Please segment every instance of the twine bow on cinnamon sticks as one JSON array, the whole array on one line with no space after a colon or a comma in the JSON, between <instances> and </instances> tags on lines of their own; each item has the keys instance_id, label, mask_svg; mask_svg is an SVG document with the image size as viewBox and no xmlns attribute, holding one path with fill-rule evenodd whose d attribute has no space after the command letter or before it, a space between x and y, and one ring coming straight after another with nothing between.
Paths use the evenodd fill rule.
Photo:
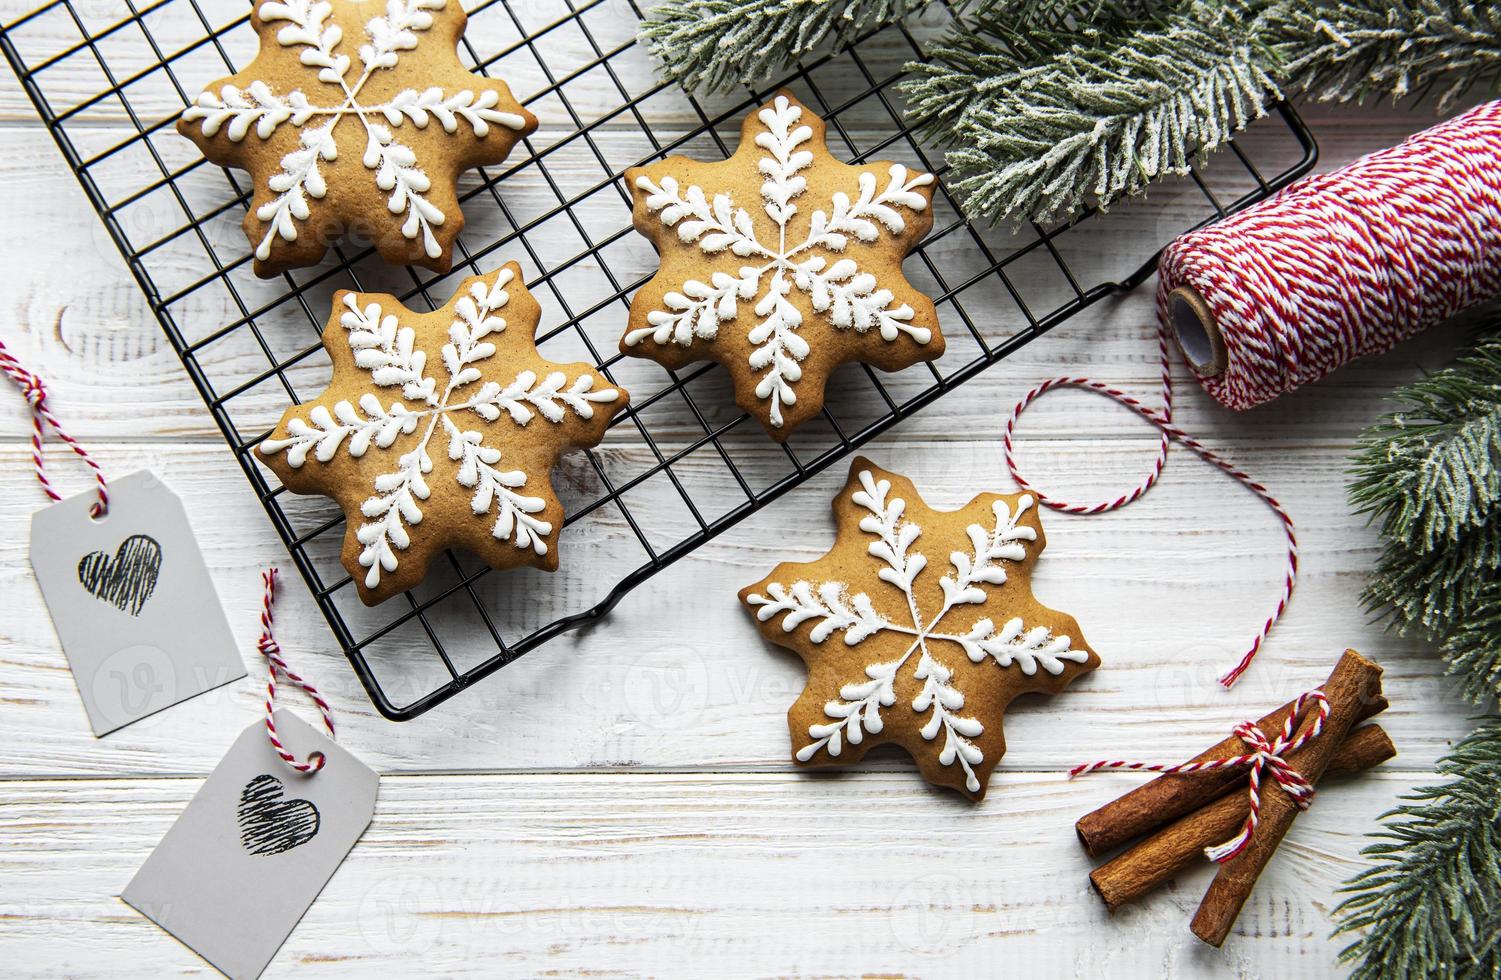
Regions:
<instances>
[{"instance_id":1,"label":"twine bow on cinnamon sticks","mask_svg":"<svg viewBox=\"0 0 1501 980\"><path fill-rule=\"evenodd\" d=\"M1075 827L1087 852L1095 857L1146 835L1142 840L1091 873L1091 882L1111 911L1146 895L1205 854L1219 862L1219 869L1194 918L1191 930L1214 947L1222 945L1260 874L1299 812L1311 802L1316 784L1327 771L1354 772L1369 769L1395 756L1396 750L1380 726L1353 727L1388 707L1381 690L1381 668L1352 650L1346 651L1321 689L1303 695L1256 722L1238 725L1233 734L1182 765L1169 767L1112 761L1077 766L1071 776L1104 769L1136 769L1163 772L1160 776L1080 819Z\"/></svg>"}]
</instances>

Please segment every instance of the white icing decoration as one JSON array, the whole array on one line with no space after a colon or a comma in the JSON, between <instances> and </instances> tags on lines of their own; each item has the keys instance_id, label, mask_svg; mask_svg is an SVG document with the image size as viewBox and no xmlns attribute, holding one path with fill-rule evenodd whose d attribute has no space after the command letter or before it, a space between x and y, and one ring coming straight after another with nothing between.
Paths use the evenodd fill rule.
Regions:
<instances>
[{"instance_id":1,"label":"white icing decoration","mask_svg":"<svg viewBox=\"0 0 1501 980\"><path fill-rule=\"evenodd\" d=\"M980 618L962 633L939 629L958 607L987 602L986 586L1001 586L1006 580L1004 564L1026 558L1026 543L1036 541L1036 530L1018 521L1035 504L1031 495L1021 495L1013 512L1002 499L993 503L994 526L968 525L971 552L953 552L949 557L951 569L938 580L944 602L935 614L927 617L921 607L913 584L929 562L925 555L911 550L923 531L904 517L905 500L889 497L890 483L862 470L858 477L861 487L849 499L866 512L858 527L874 538L866 551L880 563L878 578L902 592L908 613L905 625L881 616L866 593L851 594L843 582L768 584L765 595L753 594L747 598L762 623L782 617L780 625L788 633L811 622L810 641L820 645L837 632L853 648L882 631L914 638L899 658L870 663L864 670L867 680L844 685L823 710L832 721L808 726L809 741L795 755L805 762L822 750L837 758L846 742L859 745L865 735L883 731L882 710L896 704L895 683L899 672L916 653L913 678L924 683L910 704L913 711L928 716L920 734L929 741L945 736L938 760L944 766L959 765L971 793L980 790L974 767L984 760L982 750L972 741L985 731L979 719L963 715L965 696L953 683L953 670L939 657L940 644L953 644L975 664L991 657L1001 668L1015 665L1030 677L1040 668L1055 677L1070 663L1087 663L1088 652L1073 649L1069 635L1054 636L1045 626L1028 630L1019 616L997 628L990 618Z\"/></svg>"},{"instance_id":2,"label":"white icing decoration","mask_svg":"<svg viewBox=\"0 0 1501 980\"><path fill-rule=\"evenodd\" d=\"M921 345L931 341L931 330L909 323L915 314L908 304L893 306L894 294L850 258L837 256L834 261L814 250L843 254L851 236L863 244L878 241L882 228L896 236L907 226L899 208L924 211L928 201L915 189L933 183L932 174L911 175L903 165L891 165L887 187L879 189L876 175L862 171L855 200L841 191L832 196L830 212L814 211L806 240L796 244L787 241L788 225L808 184L801 172L813 162L813 153L801 146L813 137L811 127L797 125L803 110L781 95L757 114L765 129L754 141L765 153L760 159L762 208L779 230L775 246L760 241L750 213L734 206L728 194L709 196L695 184L684 189L669 175L656 182L642 174L635 185L646 193L645 206L684 243L694 243L705 256L728 252L758 262L740 267L736 274L714 271L708 283L690 279L663 297L663 309L648 313L648 326L626 332L624 343L633 347L644 340L685 345L716 337L720 324L737 316L740 301L756 300L752 310L759 319L747 335L756 348L749 356L749 365L761 374L756 389L757 397L769 401L769 419L774 426L783 425L782 406L796 403L795 383L802 377L800 362L810 353L809 342L798 332L804 318L788 297L794 287L807 294L814 311L827 315L834 327L864 333L873 329L888 343L905 333Z\"/></svg>"},{"instance_id":3,"label":"white icing decoration","mask_svg":"<svg viewBox=\"0 0 1501 980\"><path fill-rule=\"evenodd\" d=\"M428 447L440 421L448 439L448 457L459 464L456 483L472 491L471 509L475 515L496 514L493 537L545 555L552 523L532 516L545 509L546 500L519 492L529 480L524 471L498 469L502 452L484 444L483 430L463 427L453 419L471 413L484 423L496 422L503 414L522 426L538 415L555 424L566 420L569 410L585 421L594 415L594 404L615 402L621 395L615 388L594 389L595 376L583 373L570 384L561 370L540 377L525 369L506 387L489 380L470 393L465 390L483 378L478 364L497 353L491 337L504 331L507 323L499 313L508 303L512 272L502 268L490 285L479 280L455 303L455 316L439 355L447 379L442 388L428 370L428 353L415 346L415 331L373 302L362 303L357 293L346 294L340 322L355 363L378 388L398 389L401 397L385 407L373 392L361 394L357 405L342 399L330 411L320 404L288 422L285 438L263 440L259 449L268 454L284 453L288 466L301 469L310 454L321 464L333 460L341 450L359 460L373 447L385 450L426 424L416 445L400 454L395 470L376 476L373 494L360 508L367 521L356 530L366 588L377 588L382 574L397 570L400 552L410 546L410 528L423 520L422 503L432 494L426 478L434 466Z\"/></svg>"},{"instance_id":4,"label":"white icing decoration","mask_svg":"<svg viewBox=\"0 0 1501 980\"><path fill-rule=\"evenodd\" d=\"M397 66L401 52L414 49L447 0L387 0L384 13L365 24L368 41L357 49L363 71L351 84L349 80L350 57L337 51L343 38L341 28L330 22L333 6L326 0L265 0L258 9L264 23L285 22L275 35L278 45L300 49L299 62L316 70L316 81L339 86L343 97L334 105L314 105L300 88L279 97L264 81L254 80L244 90L228 84L217 93L205 91L182 113L185 120L199 123L206 138L222 132L233 142L242 142L252 131L261 140L268 139L285 124L300 129L299 148L283 156L280 169L267 183L278 196L258 209L256 215L268 228L256 251L257 259L267 261L277 240L294 242L298 235L297 223L309 217L308 198L321 199L328 191L318 164L337 159L336 131L347 116L357 117L366 134L362 164L374 173L376 186L388 194L387 207L393 214L406 216L400 228L405 239L421 239L426 256L437 259L443 252L430 229L444 224L444 213L425 198L431 184L411 148L396 140L391 130L408 123L422 130L435 118L445 133L454 134L466 123L475 138L484 140L493 124L516 131L526 128L524 116L495 109L501 97L493 89L478 93L465 89L449 95L437 87L401 90L386 103L366 105L359 101L360 92L375 72Z\"/></svg>"}]
</instances>

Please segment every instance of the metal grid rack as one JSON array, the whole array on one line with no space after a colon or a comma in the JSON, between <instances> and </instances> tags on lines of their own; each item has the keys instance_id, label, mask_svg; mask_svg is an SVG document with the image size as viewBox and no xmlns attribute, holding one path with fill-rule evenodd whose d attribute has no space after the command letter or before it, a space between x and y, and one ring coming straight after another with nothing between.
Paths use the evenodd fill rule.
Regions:
<instances>
[{"instance_id":1,"label":"metal grid rack","mask_svg":"<svg viewBox=\"0 0 1501 980\"><path fill-rule=\"evenodd\" d=\"M461 52L477 71L505 78L544 124L503 166L470 174L459 190L468 222L448 277L384 267L370 249L344 244L319 267L264 281L254 279L238 222L250 198L244 175L208 166L171 128L178 112L207 82L236 70L256 49L245 0L56 0L0 30L0 45L129 266L376 707L391 720L411 719L550 639L599 619L633 588L952 389L1088 306L1149 277L1155 259L1121 270L1088 249L1089 231L1107 217L1091 211L1068 223L987 232L965 222L944 190L935 198L935 228L907 263L909 278L935 298L948 341L946 357L890 376L851 365L833 379L824 415L779 447L734 407L724 372L708 364L675 373L614 352L632 294L653 272L653 253L632 231L623 170L678 152L713 160L728 155L741 117L781 84L789 86L826 118L835 154L857 162L893 157L942 174L941 154L919 143L904 123L896 81L948 15L941 6L910 22L866 35L842 51L807 60L777 86L704 101L656 79L648 56L632 39L643 12L635 0L484 0L474 7ZM632 405L598 449L569 457L554 475L568 514L559 573L495 573L465 555L448 554L420 588L368 610L337 559L344 519L326 500L291 496L249 454L287 406L320 390L329 370L318 337L336 287L395 292L413 308L440 306L459 279L518 258L545 311L538 347L552 360L587 360L632 392ZM1144 256L1174 235L1265 197L1313 166L1316 145L1291 108L1286 107L1148 205L1161 235L1141 249Z\"/></svg>"}]
</instances>

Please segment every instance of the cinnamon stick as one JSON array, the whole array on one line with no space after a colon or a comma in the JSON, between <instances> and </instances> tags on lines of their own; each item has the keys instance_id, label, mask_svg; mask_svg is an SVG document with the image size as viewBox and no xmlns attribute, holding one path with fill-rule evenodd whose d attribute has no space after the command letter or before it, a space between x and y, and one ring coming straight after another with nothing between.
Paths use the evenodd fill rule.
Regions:
<instances>
[{"instance_id":1,"label":"cinnamon stick","mask_svg":"<svg viewBox=\"0 0 1501 980\"><path fill-rule=\"evenodd\" d=\"M1167 882L1179 872L1202 859L1205 848L1227 840L1239 832L1249 812L1249 800L1245 791L1233 791L1222 798L1158 831L1092 872L1090 876L1091 883L1111 912L1144 896ZM1397 753L1393 744L1380 725L1368 725L1351 732L1339 746L1325 774L1358 772L1372 768L1392 758Z\"/></svg>"},{"instance_id":2,"label":"cinnamon stick","mask_svg":"<svg viewBox=\"0 0 1501 980\"><path fill-rule=\"evenodd\" d=\"M1262 787L1260 824L1245 849L1237 856L1221 864L1190 926L1195 935L1215 948L1221 946L1260 875L1300 811L1295 802L1274 780L1267 780ZM1336 749L1351 730L1373 685L1379 682L1381 668L1354 651L1347 649L1322 689L1331 707L1322 734L1288 756L1287 762L1310 782L1317 782L1325 772ZM1306 717L1298 728L1301 733L1313 724L1314 718Z\"/></svg>"},{"instance_id":3,"label":"cinnamon stick","mask_svg":"<svg viewBox=\"0 0 1501 980\"><path fill-rule=\"evenodd\" d=\"M1097 857L1198 809L1223 795L1233 787L1246 782L1247 772L1243 767L1159 776L1081 818L1076 824L1076 831L1088 854ZM1359 694L1357 723L1382 712L1389 704L1381 693L1379 673L1369 688ZM1194 763L1242 754L1247 749L1239 739L1231 735L1193 758ZM1257 725L1270 738L1279 733L1295 703L1291 701L1261 719Z\"/></svg>"}]
</instances>

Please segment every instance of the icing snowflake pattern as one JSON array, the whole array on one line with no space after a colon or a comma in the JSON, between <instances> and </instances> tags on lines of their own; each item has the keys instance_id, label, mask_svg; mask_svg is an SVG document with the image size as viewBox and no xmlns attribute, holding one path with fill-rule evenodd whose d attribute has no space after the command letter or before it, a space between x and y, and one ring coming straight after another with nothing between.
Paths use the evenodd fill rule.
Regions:
<instances>
[{"instance_id":1,"label":"icing snowflake pattern","mask_svg":"<svg viewBox=\"0 0 1501 980\"><path fill-rule=\"evenodd\" d=\"M420 344L418 331L403 322L408 311L398 305L393 312L366 295L345 292L336 315L355 368L366 379L360 394L290 410L278 430L284 434L264 440L258 447L262 459L299 472L311 459L325 465L340 456L359 461L372 453L390 464L379 468L357 509L362 521L351 529L358 544L355 573L365 595L378 595L384 576L397 571L436 491L431 480L437 452L446 456L453 481L468 498L469 512L488 521L491 538L538 557L548 556L555 525L542 516L552 494L549 487L538 492L529 473L508 464L500 444L516 441L513 432L575 420L598 431L624 402L624 392L600 384L597 375L542 361L543 370L506 368L509 358L497 353L497 343L509 326L503 314L519 285L513 263L492 276L472 278L451 306L451 320L435 359Z\"/></svg>"},{"instance_id":2,"label":"icing snowflake pattern","mask_svg":"<svg viewBox=\"0 0 1501 980\"><path fill-rule=\"evenodd\" d=\"M450 3L459 17L456 0L386 0L383 13L364 22L361 42L347 45L339 14L356 17L364 5L341 0L265 0L257 7L257 23L274 34L275 48L265 37L257 63L266 58L273 67L284 67L292 54L307 81L281 94L257 74L257 65L202 92L183 112L179 126L208 152L221 133L232 145L270 141L286 129L295 130L297 138L270 174L253 173L259 190L247 221L259 272L269 274L278 268L279 246L295 244L306 231L315 203L340 196L327 171L346 154L356 152L372 186L410 245L407 254L386 257L414 261L447 271L446 256L456 231L439 235L451 217L433 201L434 181L420 163L413 135L440 131L448 137L481 143L496 129L511 134L480 153L482 164L504 160L516 138L535 129L536 119L513 100L504 83L470 75L451 50L438 69L416 68L410 75L424 87L398 87L377 101L365 98L368 88L394 88L382 77L397 71L405 54L416 51ZM219 147L217 162L245 165ZM431 81L460 80L464 87L451 91Z\"/></svg>"},{"instance_id":3,"label":"icing snowflake pattern","mask_svg":"<svg viewBox=\"0 0 1501 980\"><path fill-rule=\"evenodd\" d=\"M920 549L926 528L909 513L907 500L893 492L892 480L864 460L858 460L844 497L866 542L873 588L866 590L837 579L788 578L783 571L813 571L805 566L781 566L773 576L741 594L759 623L785 634L778 641L799 651L812 665L834 642L856 656L839 661L860 671L837 682L836 695L821 704L821 717L797 732L797 762L834 761L846 750L886 731L895 711L907 711L917 721L916 740L892 739L954 771L952 782L977 798L998 758L988 759L978 742L988 723L971 710L959 669L962 663L1000 672L1009 689L999 708L1017 692L1054 689L1098 660L1076 639L1077 625L1067 617L1051 613L1049 623L1030 623L1022 616L1004 612L1010 592L1026 586L1009 585L1008 570L1027 560L1038 539L1032 495L992 499L986 520L965 525L966 548L951 552L933 590L929 556ZM994 683L991 678L971 672L969 682ZM802 635L809 647L795 645Z\"/></svg>"},{"instance_id":4,"label":"icing snowflake pattern","mask_svg":"<svg viewBox=\"0 0 1501 980\"><path fill-rule=\"evenodd\" d=\"M805 309L840 332L879 339L886 346L906 337L916 348L902 350L905 363L881 364L889 369L942 354L932 304L903 281L894 289L871 272L865 262L875 249L898 248L898 259L931 223L929 201L933 175L913 172L899 163L871 165L885 172L837 165L852 173L849 190L835 191L826 205L817 208L804 202L814 168L829 162L821 122L787 93L780 93L747 123L746 140L753 129L760 200L750 207L738 205L730 193L682 181L668 172L671 163L632 171L628 178L637 192L637 216L653 223L657 241L689 251L701 272L662 293L658 303L632 312L632 327L623 336L621 349L631 354L650 344L659 352L698 343L719 346L720 332L749 311L736 352L750 372L759 413L774 436L798 423L787 416L798 401L806 361L822 339L809 332ZM923 219L916 235L906 234L916 215ZM736 166L746 146L728 164Z\"/></svg>"}]
</instances>

